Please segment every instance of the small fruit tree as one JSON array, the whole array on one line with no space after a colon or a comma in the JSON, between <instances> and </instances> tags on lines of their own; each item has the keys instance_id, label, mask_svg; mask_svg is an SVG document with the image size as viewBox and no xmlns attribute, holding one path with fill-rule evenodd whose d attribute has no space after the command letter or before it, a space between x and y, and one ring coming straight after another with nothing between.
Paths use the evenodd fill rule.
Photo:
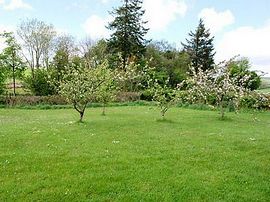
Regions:
<instances>
[{"instance_id":1,"label":"small fruit tree","mask_svg":"<svg viewBox=\"0 0 270 202\"><path fill-rule=\"evenodd\" d=\"M225 61L215 66L213 69L204 71L199 68L196 72L194 68L192 70L192 76L187 79L185 83L187 89L186 94L188 100L193 103L199 101L203 101L208 104L213 105L220 108L221 118L224 119L225 113L225 108L229 103L233 105L235 109L238 109L240 104L241 99L244 95L248 93L248 90L244 87L245 82L250 78L248 76L236 77L231 77L228 65L231 62L225 62ZM179 85L179 89L182 85Z\"/></svg>"},{"instance_id":2,"label":"small fruit tree","mask_svg":"<svg viewBox=\"0 0 270 202\"><path fill-rule=\"evenodd\" d=\"M158 106L160 109L160 111L162 119L166 118L165 117L166 112L177 103L177 91L169 86L169 78L167 78L165 82L161 83L157 81L159 80L154 80L153 84L151 85L150 86L150 92L152 93L153 97L153 101L157 102Z\"/></svg>"},{"instance_id":3,"label":"small fruit tree","mask_svg":"<svg viewBox=\"0 0 270 202\"><path fill-rule=\"evenodd\" d=\"M103 63L104 66L103 77L102 79L103 81L99 88L97 92L97 96L96 98L98 102L102 103L103 107L102 108L102 115L105 115L105 108L108 103L114 101L116 97L118 90L118 81L116 72L108 68L108 63L107 62Z\"/></svg>"},{"instance_id":4,"label":"small fruit tree","mask_svg":"<svg viewBox=\"0 0 270 202\"><path fill-rule=\"evenodd\" d=\"M59 90L60 94L66 98L72 104L74 108L80 115L80 122L82 122L85 110L87 105L92 102L96 99L101 86L106 81L106 77L103 75L106 75L108 70L106 61L95 68L87 68L82 65L78 67L73 65L69 67L60 84Z\"/></svg>"}]
</instances>

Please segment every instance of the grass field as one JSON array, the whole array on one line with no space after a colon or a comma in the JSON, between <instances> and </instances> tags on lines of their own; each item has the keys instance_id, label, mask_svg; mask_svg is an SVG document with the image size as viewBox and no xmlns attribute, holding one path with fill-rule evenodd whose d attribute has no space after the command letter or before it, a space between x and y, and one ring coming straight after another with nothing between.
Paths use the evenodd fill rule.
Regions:
<instances>
[{"instance_id":1,"label":"grass field","mask_svg":"<svg viewBox=\"0 0 270 202\"><path fill-rule=\"evenodd\" d=\"M38 110L0 109L0 201L147 201L270 201L270 112L244 113L240 114L228 113L225 121L219 120L217 112L175 108L168 112L166 121L157 120L159 112L149 107L110 107L107 116L100 116L101 108L87 109L85 123L77 123L78 115L72 109L52 110Z\"/></svg>"},{"instance_id":2,"label":"grass field","mask_svg":"<svg viewBox=\"0 0 270 202\"><path fill-rule=\"evenodd\" d=\"M270 88L266 88L262 89L260 89L257 91L264 93L270 93Z\"/></svg>"},{"instance_id":3,"label":"grass field","mask_svg":"<svg viewBox=\"0 0 270 202\"><path fill-rule=\"evenodd\" d=\"M257 91L265 93L270 93L270 78L268 77L263 77L262 79L261 88Z\"/></svg>"}]
</instances>

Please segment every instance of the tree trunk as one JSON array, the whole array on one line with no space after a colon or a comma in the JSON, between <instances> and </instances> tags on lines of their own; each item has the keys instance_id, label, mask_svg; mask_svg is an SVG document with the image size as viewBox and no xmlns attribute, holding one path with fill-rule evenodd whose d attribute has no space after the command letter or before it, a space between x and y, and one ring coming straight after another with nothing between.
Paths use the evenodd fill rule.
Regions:
<instances>
[{"instance_id":1,"label":"tree trunk","mask_svg":"<svg viewBox=\"0 0 270 202\"><path fill-rule=\"evenodd\" d=\"M84 114L84 110L78 113L80 113L80 120L78 121L82 122Z\"/></svg>"},{"instance_id":2,"label":"tree trunk","mask_svg":"<svg viewBox=\"0 0 270 202\"><path fill-rule=\"evenodd\" d=\"M13 73L12 71L13 75L12 73L13 81L13 95L16 96L16 89L15 91L16 87L16 83L15 72L15 66L13 63L12 69Z\"/></svg>"},{"instance_id":3,"label":"tree trunk","mask_svg":"<svg viewBox=\"0 0 270 202\"><path fill-rule=\"evenodd\" d=\"M105 112L105 108L106 106L104 102L103 104L102 115L105 116L106 115Z\"/></svg>"},{"instance_id":4,"label":"tree trunk","mask_svg":"<svg viewBox=\"0 0 270 202\"><path fill-rule=\"evenodd\" d=\"M166 111L165 109L161 109L161 114L163 121L165 119L165 115Z\"/></svg>"},{"instance_id":5,"label":"tree trunk","mask_svg":"<svg viewBox=\"0 0 270 202\"><path fill-rule=\"evenodd\" d=\"M221 119L223 120L225 116L225 112L224 108L223 104L224 105L223 101L221 101L220 105Z\"/></svg>"},{"instance_id":6,"label":"tree trunk","mask_svg":"<svg viewBox=\"0 0 270 202\"><path fill-rule=\"evenodd\" d=\"M74 103L73 106L76 111L80 114L80 120L78 121L82 122L85 110L87 104L84 105L81 111L80 109L79 109L76 103Z\"/></svg>"}]
</instances>

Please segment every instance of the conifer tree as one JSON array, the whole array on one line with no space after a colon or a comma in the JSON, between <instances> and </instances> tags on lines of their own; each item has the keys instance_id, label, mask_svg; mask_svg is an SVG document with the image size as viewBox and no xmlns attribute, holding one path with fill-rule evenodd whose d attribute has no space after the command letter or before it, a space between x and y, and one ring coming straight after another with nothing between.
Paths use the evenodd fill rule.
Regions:
<instances>
[{"instance_id":1,"label":"conifer tree","mask_svg":"<svg viewBox=\"0 0 270 202\"><path fill-rule=\"evenodd\" d=\"M120 53L123 59L122 63L124 69L126 65L128 60L128 59L134 56L139 59L145 52L145 48L147 41L144 37L147 33L149 29L145 28L144 25L148 22L144 22L142 18L145 12L142 8L142 0L123 0L123 5L111 12L112 15L115 16L114 20L110 23L107 28L113 31L109 40L108 47L112 53Z\"/></svg>"},{"instance_id":2,"label":"conifer tree","mask_svg":"<svg viewBox=\"0 0 270 202\"><path fill-rule=\"evenodd\" d=\"M211 37L209 29L206 29L202 19L199 19L199 24L197 28L193 33L192 30L189 34L190 39L186 39L186 44L182 43L183 47L184 47L184 51L186 51L190 57L191 61L191 64L195 69L197 73L198 68L202 69L203 71L214 68L214 55L215 55L213 43L214 37Z\"/></svg>"}]
</instances>

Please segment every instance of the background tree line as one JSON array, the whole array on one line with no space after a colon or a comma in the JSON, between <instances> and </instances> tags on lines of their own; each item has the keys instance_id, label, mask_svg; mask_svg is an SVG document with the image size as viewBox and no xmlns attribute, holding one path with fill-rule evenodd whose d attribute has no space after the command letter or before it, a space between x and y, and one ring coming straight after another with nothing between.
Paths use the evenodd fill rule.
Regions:
<instances>
[{"instance_id":1,"label":"background tree line","mask_svg":"<svg viewBox=\"0 0 270 202\"><path fill-rule=\"evenodd\" d=\"M154 73L156 82L161 85L165 85L169 88L174 88L193 74L192 67L197 72L199 68L205 71L213 69L216 65L214 61L215 52L213 42L214 38L206 27L201 19L197 28L189 33L186 42L182 43L183 48L179 50L172 44L164 40L160 41L147 40L146 35L149 30L146 23L143 19L144 12L141 0L123 0L122 5L111 12L115 19L106 26L112 33L109 39L103 39L96 41L86 38L78 42L73 36L66 34L62 35L58 35L53 25L44 22L37 19L27 19L21 22L17 28L16 33L9 33L5 32L0 36L5 39L7 47L0 53L0 93L4 93L7 80L12 79L13 87L13 95L16 96L16 86L19 82L34 95L56 95L60 93L59 88L61 82L64 78L71 70L99 68L101 64L108 63L107 68L113 70L120 70L125 72L125 85L122 85L121 91L130 91L141 92L141 99L152 99L153 95L146 86L146 82L139 86L137 84L142 81L136 81L136 76L131 77L132 71L143 70L146 66L151 68ZM251 66L247 58L236 58L228 64L230 71L230 77L250 76L245 85L251 90L257 89L260 85L260 78L255 72L250 70ZM16 40L18 36L20 43Z\"/></svg>"}]
</instances>

